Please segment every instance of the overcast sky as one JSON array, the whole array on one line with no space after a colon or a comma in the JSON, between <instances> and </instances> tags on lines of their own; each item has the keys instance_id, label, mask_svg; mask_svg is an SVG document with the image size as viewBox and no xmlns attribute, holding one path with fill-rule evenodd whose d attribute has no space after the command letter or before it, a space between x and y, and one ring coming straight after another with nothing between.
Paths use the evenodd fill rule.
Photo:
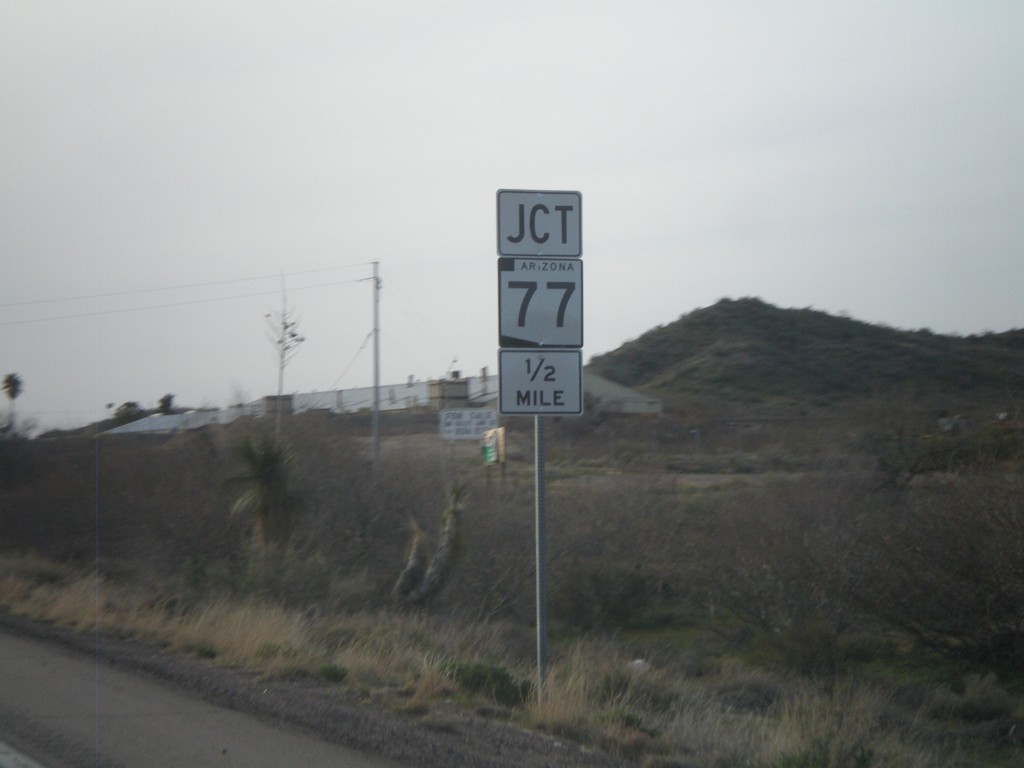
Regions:
<instances>
[{"instance_id":1,"label":"overcast sky","mask_svg":"<svg viewBox=\"0 0 1024 768\"><path fill-rule=\"evenodd\" d=\"M586 359L723 297L757 296L778 306L815 308L903 328L962 334L1024 328L1024 2L921 2L523 1L0 0L0 375L16 371L25 382L16 413L43 426L73 426L101 418L107 403L139 402L149 408L169 392L179 405L222 405L277 392L277 363L264 316L280 311L282 278L305 341L286 370L286 392L356 387L372 384L372 265L380 262L383 382L497 368L496 191L502 187L582 192Z\"/></svg>"}]
</instances>

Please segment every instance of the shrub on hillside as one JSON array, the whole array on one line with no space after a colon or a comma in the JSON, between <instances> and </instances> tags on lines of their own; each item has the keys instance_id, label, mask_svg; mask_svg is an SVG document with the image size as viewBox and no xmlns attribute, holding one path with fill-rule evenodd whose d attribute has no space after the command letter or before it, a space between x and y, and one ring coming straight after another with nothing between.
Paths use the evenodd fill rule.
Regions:
<instances>
[{"instance_id":1,"label":"shrub on hillside","mask_svg":"<svg viewBox=\"0 0 1024 768\"><path fill-rule=\"evenodd\" d=\"M1024 666L1024 504L1016 476L961 472L892 493L881 491L871 477L842 481L834 477L785 483L738 495L710 519L690 549L712 608L762 633L761 650L805 672L833 670L864 654L863 632L885 627L910 636L922 645L952 657L986 665Z\"/></svg>"},{"instance_id":2,"label":"shrub on hillside","mask_svg":"<svg viewBox=\"0 0 1024 768\"><path fill-rule=\"evenodd\" d=\"M27 438L18 434L0 433L0 489L11 488L29 479L32 469L32 458Z\"/></svg>"},{"instance_id":3,"label":"shrub on hillside","mask_svg":"<svg viewBox=\"0 0 1024 768\"><path fill-rule=\"evenodd\" d=\"M1017 477L959 475L940 485L919 488L873 518L862 557L872 564L869 575L858 586L858 596L865 609L892 626L906 632L926 646L950 656L987 664L1024 666L1024 521L1024 506Z\"/></svg>"},{"instance_id":4,"label":"shrub on hillside","mask_svg":"<svg viewBox=\"0 0 1024 768\"><path fill-rule=\"evenodd\" d=\"M804 635L818 645L823 637L838 637L850 624L855 595L853 587L862 569L855 546L862 534L862 483L854 478L841 483L834 477L781 482L755 487L738 493L713 516L708 518L689 550L697 563L697 573L703 582L712 607L772 635L790 634L795 640Z\"/></svg>"}]
</instances>

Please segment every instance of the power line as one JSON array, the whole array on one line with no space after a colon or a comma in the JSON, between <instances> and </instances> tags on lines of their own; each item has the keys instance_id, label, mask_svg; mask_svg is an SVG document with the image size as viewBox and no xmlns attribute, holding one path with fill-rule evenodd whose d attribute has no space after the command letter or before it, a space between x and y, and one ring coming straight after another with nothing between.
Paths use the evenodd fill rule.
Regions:
<instances>
[{"instance_id":1,"label":"power line","mask_svg":"<svg viewBox=\"0 0 1024 768\"><path fill-rule=\"evenodd\" d=\"M40 299L0 304L0 308L18 307L44 304L91 300L165 291L181 290L257 281L312 274L371 265L373 262L362 262L330 267L266 275L178 285L137 289L52 299ZM266 295L264 294L247 294L251 295Z\"/></svg>"},{"instance_id":2,"label":"power line","mask_svg":"<svg viewBox=\"0 0 1024 768\"><path fill-rule=\"evenodd\" d=\"M85 318L150 310L213 303L255 297L280 294L278 289L265 291L204 299L197 299L184 301L96 311L38 318L32 318L4 321L0 321L0 327L20 325L42 322ZM290 290L299 291L356 283L362 281L357 279L338 281L299 287ZM234 281L223 282L239 282L264 278L247 278ZM0 307L8 307L17 305L0 305ZM107 294L112 296L127 294Z\"/></svg>"},{"instance_id":3,"label":"power line","mask_svg":"<svg viewBox=\"0 0 1024 768\"><path fill-rule=\"evenodd\" d=\"M334 382L329 389L332 390L336 389L341 380L348 372L365 349L368 342L373 337L374 331L372 330L367 333L360 346L348 364Z\"/></svg>"},{"instance_id":4,"label":"power line","mask_svg":"<svg viewBox=\"0 0 1024 768\"><path fill-rule=\"evenodd\" d=\"M393 280L390 284L397 305L412 323L413 327L422 335L424 339L431 343L440 354L450 354L446 351L442 352L445 346L433 326L427 319L424 313L420 311L399 286Z\"/></svg>"}]
</instances>

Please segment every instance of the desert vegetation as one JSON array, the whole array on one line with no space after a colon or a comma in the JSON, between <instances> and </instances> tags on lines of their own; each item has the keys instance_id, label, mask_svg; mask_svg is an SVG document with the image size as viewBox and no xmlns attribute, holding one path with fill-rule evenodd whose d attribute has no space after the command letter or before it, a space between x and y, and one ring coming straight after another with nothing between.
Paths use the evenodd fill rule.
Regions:
<instances>
[{"instance_id":1,"label":"desert vegetation","mask_svg":"<svg viewBox=\"0 0 1024 768\"><path fill-rule=\"evenodd\" d=\"M443 702L454 702L651 766L1016 766L1024 753L1024 520L1020 434L1005 429L926 439L889 419L872 424L859 413L844 423L803 421L763 424L705 426L700 444L680 417L587 417L549 425L548 506L551 565L552 666L544 697L534 696L532 435L528 420L510 420L508 475L487 477L474 444L441 444L432 417L389 417L379 466L370 464L364 419L308 414L286 420L280 445L258 420L181 434L4 441L0 489L0 599L8 611L79 628L159 641L172 650L273 674L304 675L363 691L374 704L422 718Z\"/></svg>"},{"instance_id":2,"label":"desert vegetation","mask_svg":"<svg viewBox=\"0 0 1024 768\"><path fill-rule=\"evenodd\" d=\"M649 768L845 768L1019 766L1024 758L1024 432L1021 409L1020 332L961 339L875 327L809 310L777 310L753 299L702 309L594 361L600 373L664 396L667 411L659 416L612 416L590 406L582 417L549 420L547 449L551 664L543 696L535 692L532 423L508 418L508 462L503 473L484 469L476 444L440 442L435 413L386 414L380 462L372 464L368 415L300 414L275 425L254 419L172 435L6 435L0 442L0 603L6 611L86 630L147 639L210 661L349 687L374 705L424 719L437 707L459 706L579 742Z\"/></svg>"}]
</instances>

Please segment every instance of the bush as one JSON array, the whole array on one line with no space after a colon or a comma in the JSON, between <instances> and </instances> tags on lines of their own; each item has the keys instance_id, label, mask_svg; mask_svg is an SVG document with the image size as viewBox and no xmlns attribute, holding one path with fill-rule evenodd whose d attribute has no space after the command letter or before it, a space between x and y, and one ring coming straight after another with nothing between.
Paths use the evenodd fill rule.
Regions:
<instances>
[{"instance_id":1,"label":"bush","mask_svg":"<svg viewBox=\"0 0 1024 768\"><path fill-rule=\"evenodd\" d=\"M32 459L27 439L20 435L3 433L0 437L0 489L11 488L29 479L32 471Z\"/></svg>"},{"instance_id":2,"label":"bush","mask_svg":"<svg viewBox=\"0 0 1024 768\"><path fill-rule=\"evenodd\" d=\"M443 666L443 671L450 676L464 689L470 692L487 697L499 704L510 707L520 706L529 698L532 687L528 681L517 681L506 668L483 662L452 662Z\"/></svg>"},{"instance_id":3,"label":"bush","mask_svg":"<svg viewBox=\"0 0 1024 768\"><path fill-rule=\"evenodd\" d=\"M317 670L317 674L324 679L330 682L337 683L343 682L349 673L345 668L335 664L326 664L320 666Z\"/></svg>"},{"instance_id":4,"label":"bush","mask_svg":"<svg viewBox=\"0 0 1024 768\"><path fill-rule=\"evenodd\" d=\"M999 476L960 476L914 489L873 514L868 535L863 542L861 557L873 567L857 587L861 604L874 616L917 639L919 643L948 656L974 663L1020 669L1024 664L1024 626L1019 619L1024 613L1024 507L1017 481Z\"/></svg>"},{"instance_id":5,"label":"bush","mask_svg":"<svg viewBox=\"0 0 1024 768\"><path fill-rule=\"evenodd\" d=\"M638 566L628 567L611 562L602 562L586 564L577 561L561 572L551 587L552 616L578 629L596 629L623 628L636 621L648 606L648 580Z\"/></svg>"},{"instance_id":6,"label":"bush","mask_svg":"<svg viewBox=\"0 0 1024 768\"><path fill-rule=\"evenodd\" d=\"M796 754L782 757L771 764L771 768L869 768L876 764L874 752L870 748L863 746L858 746L851 750L836 754L836 749L829 740L817 740L810 747Z\"/></svg>"},{"instance_id":7,"label":"bush","mask_svg":"<svg viewBox=\"0 0 1024 768\"><path fill-rule=\"evenodd\" d=\"M772 638L799 662L798 667L831 666L832 651L841 634L847 631L855 608L855 590L863 565L854 545L861 535L862 509L868 498L863 482L853 477L840 482L833 477L779 481L739 491L724 502L716 514L708 518L690 546L697 577L704 587L711 606ZM823 652L821 660L807 657Z\"/></svg>"}]
</instances>

